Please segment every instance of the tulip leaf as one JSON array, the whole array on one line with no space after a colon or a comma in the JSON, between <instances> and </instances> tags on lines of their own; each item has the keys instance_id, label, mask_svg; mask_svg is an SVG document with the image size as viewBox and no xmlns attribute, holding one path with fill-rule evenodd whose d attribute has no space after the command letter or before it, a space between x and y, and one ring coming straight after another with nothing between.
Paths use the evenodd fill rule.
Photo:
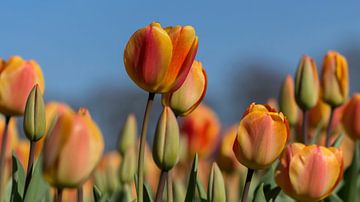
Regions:
<instances>
[{"instance_id":1,"label":"tulip leaf","mask_svg":"<svg viewBox=\"0 0 360 202\"><path fill-rule=\"evenodd\" d=\"M277 186L273 188L272 189L270 184L268 184L263 186L263 191L268 202L269 201L275 201L277 197L280 193L281 192L281 188Z\"/></svg>"},{"instance_id":2,"label":"tulip leaf","mask_svg":"<svg viewBox=\"0 0 360 202\"><path fill-rule=\"evenodd\" d=\"M258 185L257 188L255 190L254 195L253 202L265 202L267 201L263 190L264 186L264 183L260 183L259 187Z\"/></svg>"},{"instance_id":3,"label":"tulip leaf","mask_svg":"<svg viewBox=\"0 0 360 202\"><path fill-rule=\"evenodd\" d=\"M343 200L335 193L331 194L330 196L323 200L325 202L343 202Z\"/></svg>"},{"instance_id":4,"label":"tulip leaf","mask_svg":"<svg viewBox=\"0 0 360 202\"><path fill-rule=\"evenodd\" d=\"M357 196L358 192L357 181L359 173L360 162L359 161L359 141L357 141L355 145L354 153L351 165L347 168L344 174L343 181L344 179L344 184L342 188L340 190L338 195L346 202L350 202L357 201Z\"/></svg>"},{"instance_id":5,"label":"tulip leaf","mask_svg":"<svg viewBox=\"0 0 360 202\"><path fill-rule=\"evenodd\" d=\"M342 134L341 134L337 137L335 141L331 146L334 147L339 148L345 136L343 132Z\"/></svg>"},{"instance_id":6,"label":"tulip leaf","mask_svg":"<svg viewBox=\"0 0 360 202\"><path fill-rule=\"evenodd\" d=\"M24 190L25 182L25 172L21 164L17 158L15 154L13 154L12 159L12 183L11 199L9 200L12 202L22 202L22 195Z\"/></svg>"},{"instance_id":7,"label":"tulip leaf","mask_svg":"<svg viewBox=\"0 0 360 202\"><path fill-rule=\"evenodd\" d=\"M262 176L261 181L262 183L263 181L264 185L270 185L270 188L276 187L275 179L274 176L275 170L278 164L278 161L277 161L273 163L271 167L267 170L265 174Z\"/></svg>"},{"instance_id":8,"label":"tulip leaf","mask_svg":"<svg viewBox=\"0 0 360 202\"><path fill-rule=\"evenodd\" d=\"M24 202L42 201L46 196L50 188L48 184L44 181L42 174L42 157L40 157L35 164L34 167L31 180L27 191L24 197Z\"/></svg>"},{"instance_id":9,"label":"tulip leaf","mask_svg":"<svg viewBox=\"0 0 360 202\"><path fill-rule=\"evenodd\" d=\"M198 163L198 154L196 153L194 158L190 175L187 191L185 199L185 202L194 202L195 200L196 192L195 192L197 181Z\"/></svg>"},{"instance_id":10,"label":"tulip leaf","mask_svg":"<svg viewBox=\"0 0 360 202\"><path fill-rule=\"evenodd\" d=\"M151 191L150 187L148 183L144 183L144 192L145 190L144 197L144 202L153 202L152 192Z\"/></svg>"},{"instance_id":11,"label":"tulip leaf","mask_svg":"<svg viewBox=\"0 0 360 202\"><path fill-rule=\"evenodd\" d=\"M291 198L283 192L281 191L277 197L276 200L276 202L295 202L295 200Z\"/></svg>"},{"instance_id":12,"label":"tulip leaf","mask_svg":"<svg viewBox=\"0 0 360 202\"><path fill-rule=\"evenodd\" d=\"M110 201L106 198L108 198L107 194L102 194L102 193L99 188L95 185L93 187L93 191L94 201L97 202L107 202Z\"/></svg>"},{"instance_id":13,"label":"tulip leaf","mask_svg":"<svg viewBox=\"0 0 360 202\"><path fill-rule=\"evenodd\" d=\"M197 188L201 202L206 202L207 200L207 195L203 186L203 185L199 179L197 179L197 183L195 184L197 184Z\"/></svg>"}]
</instances>

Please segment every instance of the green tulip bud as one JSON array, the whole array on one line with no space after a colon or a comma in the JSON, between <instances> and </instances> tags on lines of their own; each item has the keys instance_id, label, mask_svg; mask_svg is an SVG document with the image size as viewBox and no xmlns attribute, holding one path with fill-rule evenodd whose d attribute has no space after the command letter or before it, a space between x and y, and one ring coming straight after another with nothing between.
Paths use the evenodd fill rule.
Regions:
<instances>
[{"instance_id":1,"label":"green tulip bud","mask_svg":"<svg viewBox=\"0 0 360 202\"><path fill-rule=\"evenodd\" d=\"M36 84L31 91L27 99L24 116L24 122L23 124L25 133L27 137L30 141L36 141L40 139L45 133L46 126L45 111L45 106L41 91L38 84Z\"/></svg>"},{"instance_id":2,"label":"green tulip bud","mask_svg":"<svg viewBox=\"0 0 360 202\"><path fill-rule=\"evenodd\" d=\"M130 183L133 181L137 167L136 166L136 155L134 147L132 147L128 149L128 151L124 154L120 167L120 182L123 184Z\"/></svg>"},{"instance_id":3,"label":"green tulip bud","mask_svg":"<svg viewBox=\"0 0 360 202\"><path fill-rule=\"evenodd\" d=\"M158 167L164 171L170 170L178 161L180 151L179 150L179 129L176 117L169 106L165 106L161 115L158 121L156 130L154 138L153 149L153 156L154 160Z\"/></svg>"},{"instance_id":4,"label":"green tulip bud","mask_svg":"<svg viewBox=\"0 0 360 202\"><path fill-rule=\"evenodd\" d=\"M207 198L209 202L219 202L226 201L226 193L224 181L222 174L217 164L215 163L213 163L209 178L208 185L208 198Z\"/></svg>"},{"instance_id":5,"label":"green tulip bud","mask_svg":"<svg viewBox=\"0 0 360 202\"><path fill-rule=\"evenodd\" d=\"M136 141L137 133L137 123L136 118L134 114L129 114L124 124L120 134L120 137L118 145L118 149L121 155L124 156L126 152L129 148L134 146Z\"/></svg>"},{"instance_id":6,"label":"green tulip bud","mask_svg":"<svg viewBox=\"0 0 360 202\"><path fill-rule=\"evenodd\" d=\"M279 97L279 104L280 110L287 118L290 124L290 125L294 126L297 123L299 115L298 114L299 110L295 100L294 93L294 83L293 78L289 75L287 75L282 85Z\"/></svg>"},{"instance_id":7,"label":"green tulip bud","mask_svg":"<svg viewBox=\"0 0 360 202\"><path fill-rule=\"evenodd\" d=\"M317 103L319 96L319 82L316 64L315 63L313 59L306 55L304 55L302 59L300 61L296 74L295 81L295 95L296 101L300 108L302 109L306 109L307 110L313 108Z\"/></svg>"}]
</instances>

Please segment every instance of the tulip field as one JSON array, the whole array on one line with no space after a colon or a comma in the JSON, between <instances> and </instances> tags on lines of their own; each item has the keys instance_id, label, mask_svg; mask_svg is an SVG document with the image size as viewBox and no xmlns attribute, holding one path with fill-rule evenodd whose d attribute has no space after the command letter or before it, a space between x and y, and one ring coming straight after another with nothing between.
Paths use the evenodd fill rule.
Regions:
<instances>
[{"instance_id":1,"label":"tulip field","mask_svg":"<svg viewBox=\"0 0 360 202\"><path fill-rule=\"evenodd\" d=\"M208 88L208 76L202 62L197 59L199 40L194 27L177 25L164 27L159 22L153 22L128 34L128 41L123 50L123 66L137 90L147 94L147 102L137 108L143 110L143 117L136 117L134 113L122 115L127 118L120 129L116 150L106 151L102 129L85 105L77 110L66 103L57 101L44 102L45 84L41 67L36 60L29 60L16 55L0 60L0 173L0 202L181 202L290 202L294 201L309 202L360 202L360 160L359 154L360 124L360 94L349 95L349 72L346 56L332 49L325 53L321 65L308 55L300 55L296 72L287 75L279 89L278 98L268 103L260 103L256 100L249 100L249 105L238 117L238 122L224 130L220 128L221 122L213 109L202 102ZM154 110L155 101L161 103L162 111ZM152 114L158 114L157 120L151 122Z\"/></svg>"}]
</instances>

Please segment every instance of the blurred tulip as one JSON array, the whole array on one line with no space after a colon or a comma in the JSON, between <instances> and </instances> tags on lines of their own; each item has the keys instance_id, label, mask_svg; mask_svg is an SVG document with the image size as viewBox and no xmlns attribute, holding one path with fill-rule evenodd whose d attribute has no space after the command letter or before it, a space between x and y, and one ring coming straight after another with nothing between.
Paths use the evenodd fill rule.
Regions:
<instances>
[{"instance_id":1,"label":"blurred tulip","mask_svg":"<svg viewBox=\"0 0 360 202\"><path fill-rule=\"evenodd\" d=\"M357 93L353 95L351 99L346 105L343 112L342 121L344 128L346 132L353 140L357 140L360 139L360 94L358 93Z\"/></svg>"},{"instance_id":2,"label":"blurred tulip","mask_svg":"<svg viewBox=\"0 0 360 202\"><path fill-rule=\"evenodd\" d=\"M224 179L220 170L216 163L213 163L211 171L209 178L208 188L207 201L212 202L218 202L222 201L225 202L226 200L226 193Z\"/></svg>"},{"instance_id":3,"label":"blurred tulip","mask_svg":"<svg viewBox=\"0 0 360 202\"><path fill-rule=\"evenodd\" d=\"M277 113L274 109L267 105L263 105L252 103L244 114L239 124L236 138L233 145L233 151L239 162L250 169L263 169L268 167L278 158L285 146L289 137L289 127L286 119L281 112Z\"/></svg>"},{"instance_id":4,"label":"blurred tulip","mask_svg":"<svg viewBox=\"0 0 360 202\"><path fill-rule=\"evenodd\" d=\"M124 124L122 129L121 129L119 142L118 145L118 149L120 153L120 154L124 156L126 152L130 148L135 146L137 135L137 125L136 118L134 114L129 114Z\"/></svg>"},{"instance_id":5,"label":"blurred tulip","mask_svg":"<svg viewBox=\"0 0 360 202\"><path fill-rule=\"evenodd\" d=\"M16 120L15 118L11 118L9 122L8 135L7 143L5 149L5 159L11 159L12 157L12 151L16 146L18 143L18 133L19 135L17 128ZM2 137L4 132L5 124L5 118L2 116L0 116L0 151L1 149L1 145Z\"/></svg>"},{"instance_id":6,"label":"blurred tulip","mask_svg":"<svg viewBox=\"0 0 360 202\"><path fill-rule=\"evenodd\" d=\"M330 116L330 112L331 108L326 103L321 100L323 99L319 99L318 102L315 107L314 107L310 110L309 111L309 116L308 123L310 127L310 128L315 129L319 127L322 129L325 129L328 124Z\"/></svg>"},{"instance_id":7,"label":"blurred tulip","mask_svg":"<svg viewBox=\"0 0 360 202\"><path fill-rule=\"evenodd\" d=\"M45 106L42 94L40 91L38 84L36 84L31 91L27 99L27 101L24 116L24 120L23 124L25 133L27 138L31 141L37 141L42 137L44 136L46 128L45 111Z\"/></svg>"},{"instance_id":8,"label":"blurred tulip","mask_svg":"<svg viewBox=\"0 0 360 202\"><path fill-rule=\"evenodd\" d=\"M293 126L297 123L299 115L299 110L294 97L295 93L294 92L294 83L293 79L291 75L287 75L282 85L279 98L279 103L280 111L285 115L291 126Z\"/></svg>"},{"instance_id":9,"label":"blurred tulip","mask_svg":"<svg viewBox=\"0 0 360 202\"><path fill-rule=\"evenodd\" d=\"M205 95L207 87L207 76L205 70L202 66L201 62L195 60L191 69L186 79L179 89L171 93L164 94L162 98L162 102L164 106L170 106L171 108L177 116L186 116L192 112L199 105L203 99Z\"/></svg>"},{"instance_id":10,"label":"blurred tulip","mask_svg":"<svg viewBox=\"0 0 360 202\"><path fill-rule=\"evenodd\" d=\"M185 135L188 139L188 145L189 157L193 158L193 155L197 152L200 158L204 158L208 156L214 152L217 143L219 138L220 130L220 123L216 114L213 110L204 104L200 104L194 111L182 120L180 128L181 128L181 134Z\"/></svg>"},{"instance_id":11,"label":"blurred tulip","mask_svg":"<svg viewBox=\"0 0 360 202\"><path fill-rule=\"evenodd\" d=\"M60 188L72 188L77 187L86 181L100 159L104 148L103 138L100 130L92 119L89 113L86 109L80 109L78 113L75 113L70 111L62 113L58 118L53 129L49 135L45 144L44 149L43 171L44 177L51 185Z\"/></svg>"},{"instance_id":12,"label":"blurred tulip","mask_svg":"<svg viewBox=\"0 0 360 202\"><path fill-rule=\"evenodd\" d=\"M31 90L35 84L39 84L39 88L42 93L44 92L44 81L42 72L40 67L35 60L24 61L21 57L17 56L13 56L6 62L0 60L1 65L0 66L0 112L8 116L13 116L22 115L24 112L27 98Z\"/></svg>"},{"instance_id":13,"label":"blurred tulip","mask_svg":"<svg viewBox=\"0 0 360 202\"><path fill-rule=\"evenodd\" d=\"M22 165L25 171L27 170L29 154L30 150L30 142L26 139L20 139L16 145L14 151L16 155L16 156Z\"/></svg>"},{"instance_id":14,"label":"blurred tulip","mask_svg":"<svg viewBox=\"0 0 360 202\"><path fill-rule=\"evenodd\" d=\"M321 84L322 96L323 100L331 106L336 107L343 104L346 100L348 96L349 88L348 67L347 62L345 57L335 51L329 51L324 58L322 71L321 76Z\"/></svg>"},{"instance_id":15,"label":"blurred tulip","mask_svg":"<svg viewBox=\"0 0 360 202\"><path fill-rule=\"evenodd\" d=\"M127 149L129 150L124 154L120 167L120 182L124 185L125 183L130 184L134 179L137 168L136 165L136 154L135 147L133 146Z\"/></svg>"},{"instance_id":16,"label":"blurred tulip","mask_svg":"<svg viewBox=\"0 0 360 202\"><path fill-rule=\"evenodd\" d=\"M176 117L175 116L170 107L165 106L157 124L156 131L154 136L153 149L153 157L157 165L160 169L164 171L168 171L178 162L179 156L179 129Z\"/></svg>"},{"instance_id":17,"label":"blurred tulip","mask_svg":"<svg viewBox=\"0 0 360 202\"><path fill-rule=\"evenodd\" d=\"M124 62L126 70L131 79L141 88L152 93L165 93L177 90L183 83L188 73L196 55L198 44L198 39L192 26L183 26L167 27L164 30L158 22L153 22L149 25L140 29L133 34L127 44L124 53Z\"/></svg>"},{"instance_id":18,"label":"blurred tulip","mask_svg":"<svg viewBox=\"0 0 360 202\"><path fill-rule=\"evenodd\" d=\"M296 101L299 107L306 110L310 109L315 106L318 100L319 96L319 81L318 77L317 68L314 60L305 54L300 61L299 65L297 69L295 80L295 95Z\"/></svg>"},{"instance_id":19,"label":"blurred tulip","mask_svg":"<svg viewBox=\"0 0 360 202\"><path fill-rule=\"evenodd\" d=\"M329 196L338 184L342 177L343 171L343 159L341 150L332 147L328 148L320 146L314 145L305 146L305 145L298 143L293 143L295 144L288 145L281 158L280 163L275 173L275 179L277 183L285 193L297 200L302 201L319 201Z\"/></svg>"},{"instance_id":20,"label":"blurred tulip","mask_svg":"<svg viewBox=\"0 0 360 202\"><path fill-rule=\"evenodd\" d=\"M269 98L268 97L266 104L267 104L278 111L279 110L279 106L278 102L276 98L271 98L273 97Z\"/></svg>"},{"instance_id":21,"label":"blurred tulip","mask_svg":"<svg viewBox=\"0 0 360 202\"><path fill-rule=\"evenodd\" d=\"M97 166L95 171L94 174L95 185L99 188L102 193L111 193L116 192L120 185L118 178L121 159L121 157L118 152L114 151L113 151L106 153L102 158Z\"/></svg>"},{"instance_id":22,"label":"blurred tulip","mask_svg":"<svg viewBox=\"0 0 360 202\"><path fill-rule=\"evenodd\" d=\"M161 170L160 172L160 170L157 166L153 158L153 157L152 153L148 144L146 144L145 147L145 158L144 175L146 180L145 180L150 186L153 193L155 193L157 188L158 183Z\"/></svg>"}]
</instances>

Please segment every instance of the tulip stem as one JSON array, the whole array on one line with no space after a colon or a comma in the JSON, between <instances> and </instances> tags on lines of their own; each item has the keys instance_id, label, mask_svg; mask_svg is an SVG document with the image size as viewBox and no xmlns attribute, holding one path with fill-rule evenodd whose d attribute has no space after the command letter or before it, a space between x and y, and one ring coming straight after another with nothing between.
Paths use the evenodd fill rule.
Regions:
<instances>
[{"instance_id":1,"label":"tulip stem","mask_svg":"<svg viewBox=\"0 0 360 202\"><path fill-rule=\"evenodd\" d=\"M3 194L3 190L4 190L2 186L3 186L4 179L5 157L6 149L7 145L8 133L9 122L11 117L9 116L5 116L5 125L2 137L1 147L0 160L0 195L2 198Z\"/></svg>"},{"instance_id":2,"label":"tulip stem","mask_svg":"<svg viewBox=\"0 0 360 202\"><path fill-rule=\"evenodd\" d=\"M330 145L330 139L332 126L333 122L335 107L331 107L330 117L329 120L326 132L326 147L329 147Z\"/></svg>"},{"instance_id":3,"label":"tulip stem","mask_svg":"<svg viewBox=\"0 0 360 202\"><path fill-rule=\"evenodd\" d=\"M138 184L137 201L139 202L143 202L143 192L144 170L144 156L146 139L148 126L150 116L151 108L152 110L152 105L155 95L155 93L149 93L147 103L145 110L144 115L140 140L139 154L138 159Z\"/></svg>"},{"instance_id":4,"label":"tulip stem","mask_svg":"<svg viewBox=\"0 0 360 202\"><path fill-rule=\"evenodd\" d=\"M62 188L58 188L57 191L57 195L56 202L62 202L62 197L63 189Z\"/></svg>"},{"instance_id":5,"label":"tulip stem","mask_svg":"<svg viewBox=\"0 0 360 202\"><path fill-rule=\"evenodd\" d=\"M77 202L83 202L83 187L82 184L79 188L78 186L77 193Z\"/></svg>"},{"instance_id":6,"label":"tulip stem","mask_svg":"<svg viewBox=\"0 0 360 202\"><path fill-rule=\"evenodd\" d=\"M304 109L303 110L303 124L302 122L303 126L302 124L303 141L303 142L306 146L308 142L307 138L308 140L307 136L308 138L307 134L308 116L308 110Z\"/></svg>"},{"instance_id":7,"label":"tulip stem","mask_svg":"<svg viewBox=\"0 0 360 202\"><path fill-rule=\"evenodd\" d=\"M247 200L247 198L251 182L254 171L254 169L252 169L248 168L248 170L245 183L243 191L242 198L241 202L246 202Z\"/></svg>"},{"instance_id":8,"label":"tulip stem","mask_svg":"<svg viewBox=\"0 0 360 202\"><path fill-rule=\"evenodd\" d=\"M167 202L173 202L173 194L172 185L172 181L170 173L170 171L168 171L167 182Z\"/></svg>"},{"instance_id":9,"label":"tulip stem","mask_svg":"<svg viewBox=\"0 0 360 202\"><path fill-rule=\"evenodd\" d=\"M36 143L35 141L31 141L30 146L30 151L28 161L27 172L25 184L24 193L23 195L25 199L25 197L26 193L32 177L33 167L34 161L34 157L36 145Z\"/></svg>"},{"instance_id":10,"label":"tulip stem","mask_svg":"<svg viewBox=\"0 0 360 202\"><path fill-rule=\"evenodd\" d=\"M167 180L168 172L163 170L161 172L159 181L156 195L156 200L154 201L159 202L163 201L162 200L163 192L165 186L166 178Z\"/></svg>"}]
</instances>

